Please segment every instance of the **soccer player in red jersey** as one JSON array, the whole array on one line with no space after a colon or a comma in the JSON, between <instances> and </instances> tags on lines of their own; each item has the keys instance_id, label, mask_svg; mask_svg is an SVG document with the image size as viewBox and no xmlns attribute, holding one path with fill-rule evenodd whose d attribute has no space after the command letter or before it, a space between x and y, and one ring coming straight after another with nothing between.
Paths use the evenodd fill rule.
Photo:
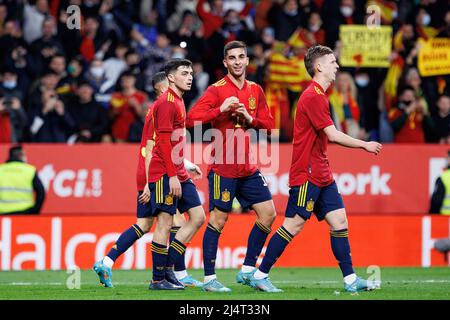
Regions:
<instances>
[{"instance_id":1,"label":"soccer player in red jersey","mask_svg":"<svg viewBox=\"0 0 450 320\"><path fill-rule=\"evenodd\" d=\"M305 58L306 69L313 79L311 83L300 96L297 106L295 119L292 161L289 177L290 192L283 224L270 239L263 261L256 272L252 275L250 282L254 287L267 292L282 292L273 285L268 278L269 271L289 243L304 227L306 221L314 213L319 221L325 219L330 227L330 238L332 250L344 277L344 290L350 292L354 292L373 289L377 284L357 277L353 269L348 238L348 226L346 213L342 199L335 183L327 157L327 145L329 141L351 148L360 148L376 155L381 151L382 145L376 142L367 142L353 138L336 130L330 115L328 98L325 93L334 80L339 67L332 50L326 46L317 45L309 48Z\"/></svg>"},{"instance_id":2,"label":"soccer player in red jersey","mask_svg":"<svg viewBox=\"0 0 450 320\"><path fill-rule=\"evenodd\" d=\"M155 135L155 145L153 149L148 178L152 211L152 215L158 217L158 223L155 229L152 244L153 272L153 278L148 289L159 290L184 289L183 285L178 281L173 271L173 267L186 250L186 245L192 238L205 221L205 214L196 188L189 176L184 165L183 148L185 144L185 129L186 112L182 96L184 92L190 90L193 77L192 64L189 60L181 59L172 59L165 65L165 73L169 81L169 87L165 93L158 98L153 107L153 123ZM168 251L166 245L177 208L180 213L188 212L189 220L179 229L170 245Z\"/></svg>"},{"instance_id":3,"label":"soccer player in red jersey","mask_svg":"<svg viewBox=\"0 0 450 320\"><path fill-rule=\"evenodd\" d=\"M251 161L250 142L245 138L251 128L271 130L275 125L266 102L262 88L255 83L245 79L246 69L249 62L245 43L238 41L232 41L224 46L224 58L223 62L228 71L225 77L209 87L188 113L186 127L194 126L197 122L211 122L215 138L214 152L212 156L215 161L210 165L208 174L209 188L210 219L203 238L203 253L205 277L203 291L226 292L232 291L217 280L215 266L219 238L227 220L228 215L232 208L233 200L235 196L243 208L253 208L257 215L257 220L249 235L246 256L241 270L236 277L237 283L248 284L246 280L255 270L256 261L262 250L276 215L274 204L266 180L257 168L256 164ZM239 145L237 141L245 141ZM223 140L218 139L219 135Z\"/></svg>"},{"instance_id":4,"label":"soccer player in red jersey","mask_svg":"<svg viewBox=\"0 0 450 320\"><path fill-rule=\"evenodd\" d=\"M112 280L112 268L116 260L136 242L140 238L149 231L153 224L155 218L151 215L150 194L147 181L148 166L151 158L151 153L154 142L154 133L151 119L153 105L149 107L144 124L139 151L136 178L138 195L137 196L137 219L136 223L122 233L108 253L103 259L94 264L93 269L99 277L100 283L106 287L113 287ZM152 84L158 97L168 88L168 82L164 72L161 72L153 77Z\"/></svg>"},{"instance_id":5,"label":"soccer player in red jersey","mask_svg":"<svg viewBox=\"0 0 450 320\"><path fill-rule=\"evenodd\" d=\"M98 275L101 283L106 287L112 287L112 267L116 260L126 251L140 238L149 231L154 222L154 218L151 214L150 197L150 193L147 181L148 177L148 169L151 158L151 154L154 143L154 134L152 117L153 105L151 105L148 110L144 124L139 151L137 172L136 177L138 194L137 203L137 219L136 224L123 232L106 256L100 261L94 264L94 269ZM159 72L152 77L152 84L157 97L161 96L167 89L169 85L167 78L164 72ZM184 271L180 281L182 284L196 284L196 280L189 276L185 271L184 258L179 261L179 272ZM185 163L186 167L194 177L201 177L201 172L198 167L185 159ZM184 216L178 213L174 217L174 230L178 230L184 223Z\"/></svg>"}]
</instances>

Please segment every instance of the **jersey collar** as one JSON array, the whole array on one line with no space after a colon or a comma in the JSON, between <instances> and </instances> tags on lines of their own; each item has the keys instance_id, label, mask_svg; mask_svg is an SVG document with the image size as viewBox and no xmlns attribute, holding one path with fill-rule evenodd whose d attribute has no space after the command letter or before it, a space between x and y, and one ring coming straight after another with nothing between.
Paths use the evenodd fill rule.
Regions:
<instances>
[{"instance_id":1,"label":"jersey collar","mask_svg":"<svg viewBox=\"0 0 450 320\"><path fill-rule=\"evenodd\" d=\"M224 77L227 78L227 82L229 82L238 89L241 90L243 90L245 89L247 85L247 81L245 78L244 83L244 84L242 88L243 89L241 89L238 87L237 86L231 79L229 75L228 74Z\"/></svg>"},{"instance_id":2,"label":"jersey collar","mask_svg":"<svg viewBox=\"0 0 450 320\"><path fill-rule=\"evenodd\" d=\"M317 93L320 94L325 95L325 93L323 89L319 83L313 80L312 83L312 84L315 88L313 89L315 89ZM319 91L317 92L317 88Z\"/></svg>"},{"instance_id":3,"label":"jersey collar","mask_svg":"<svg viewBox=\"0 0 450 320\"><path fill-rule=\"evenodd\" d=\"M170 92L175 97L180 100L181 98L173 89L169 87L167 90L167 92Z\"/></svg>"}]
</instances>

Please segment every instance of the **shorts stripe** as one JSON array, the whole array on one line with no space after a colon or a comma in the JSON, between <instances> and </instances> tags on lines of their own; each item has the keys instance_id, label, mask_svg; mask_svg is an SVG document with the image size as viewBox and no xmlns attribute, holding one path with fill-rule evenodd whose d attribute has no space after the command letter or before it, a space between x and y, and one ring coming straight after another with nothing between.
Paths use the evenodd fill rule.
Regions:
<instances>
[{"instance_id":1,"label":"shorts stripe","mask_svg":"<svg viewBox=\"0 0 450 320\"><path fill-rule=\"evenodd\" d=\"M216 200L220 198L220 176L214 173L214 199Z\"/></svg>"},{"instance_id":2,"label":"shorts stripe","mask_svg":"<svg viewBox=\"0 0 450 320\"><path fill-rule=\"evenodd\" d=\"M298 196L297 202L297 206L300 206L300 201L303 188L303 184L301 187L300 185Z\"/></svg>"},{"instance_id":3,"label":"shorts stripe","mask_svg":"<svg viewBox=\"0 0 450 320\"><path fill-rule=\"evenodd\" d=\"M304 207L305 206L307 190L308 186L308 181L302 185L299 189L298 199L297 202L297 206L302 207Z\"/></svg>"},{"instance_id":4,"label":"shorts stripe","mask_svg":"<svg viewBox=\"0 0 450 320\"><path fill-rule=\"evenodd\" d=\"M156 183L156 203L163 203L163 177L161 177Z\"/></svg>"},{"instance_id":5,"label":"shorts stripe","mask_svg":"<svg viewBox=\"0 0 450 320\"><path fill-rule=\"evenodd\" d=\"M308 187L308 182L307 180L303 196L302 202L302 206L304 207L306 203L306 198Z\"/></svg>"},{"instance_id":6,"label":"shorts stripe","mask_svg":"<svg viewBox=\"0 0 450 320\"><path fill-rule=\"evenodd\" d=\"M163 203L164 201L164 177L165 176L161 177L160 184L160 203Z\"/></svg>"}]
</instances>

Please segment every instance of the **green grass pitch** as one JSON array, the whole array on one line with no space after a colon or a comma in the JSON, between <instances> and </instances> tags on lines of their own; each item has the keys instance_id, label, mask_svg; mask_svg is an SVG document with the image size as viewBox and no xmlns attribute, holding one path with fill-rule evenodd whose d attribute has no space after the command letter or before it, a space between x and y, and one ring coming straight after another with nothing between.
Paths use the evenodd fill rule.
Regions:
<instances>
[{"instance_id":1,"label":"green grass pitch","mask_svg":"<svg viewBox=\"0 0 450 320\"><path fill-rule=\"evenodd\" d=\"M281 293L271 294L256 291L252 288L235 283L235 276L238 270L230 269L217 270L219 280L232 289L232 293L209 293L203 292L198 288L187 288L183 291L170 292L164 291L148 291L148 284L151 277L151 271L133 271L113 270L113 282L115 288L104 288L99 285L97 275L91 270L82 270L80 274L80 289L68 289L66 280L74 274L69 274L65 271L0 271L0 300L19 299L55 299L60 300L83 299L95 300L124 299L141 300L145 299L156 300L257 300L275 300L279 299L290 300L389 300L393 299L400 300L406 299L413 300L450 300L450 267L434 267L432 268L381 268L381 277L382 285L381 289L352 295L343 291L342 278L338 268L274 268L271 273L270 278L276 286L285 291ZM202 281L202 270L191 270L190 273ZM357 272L360 276L367 277L366 269L357 268Z\"/></svg>"}]
</instances>

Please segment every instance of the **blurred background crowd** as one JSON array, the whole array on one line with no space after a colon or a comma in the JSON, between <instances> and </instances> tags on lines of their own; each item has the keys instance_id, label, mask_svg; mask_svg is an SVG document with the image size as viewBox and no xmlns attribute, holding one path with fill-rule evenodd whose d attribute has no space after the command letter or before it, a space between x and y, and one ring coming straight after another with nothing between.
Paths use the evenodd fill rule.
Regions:
<instances>
[{"instance_id":1,"label":"blurred background crowd","mask_svg":"<svg viewBox=\"0 0 450 320\"><path fill-rule=\"evenodd\" d=\"M339 33L339 25L364 25L368 17L367 6L375 4L381 8L381 24L393 26L391 65L386 68L341 67L334 85L328 92L333 119L337 128L354 137L401 143L450 143L450 75L421 77L417 66L418 38L450 37L450 0L387 1L383 0L263 0L257 1L217 0L0 0L0 143L23 142L74 143L92 142L115 143L140 141L143 123L149 105L155 98L150 78L171 58L186 58L193 61L194 85L184 96L186 107L191 107L207 87L226 75L222 64L224 44L234 39L247 42L250 61L246 78L263 86L268 103L280 132L280 141L291 142L293 121L297 99L310 80L304 69L303 58L307 48L316 43L331 46L338 58L342 48ZM80 28L69 28L73 15L67 8L75 4L80 10Z\"/></svg>"}]
</instances>

